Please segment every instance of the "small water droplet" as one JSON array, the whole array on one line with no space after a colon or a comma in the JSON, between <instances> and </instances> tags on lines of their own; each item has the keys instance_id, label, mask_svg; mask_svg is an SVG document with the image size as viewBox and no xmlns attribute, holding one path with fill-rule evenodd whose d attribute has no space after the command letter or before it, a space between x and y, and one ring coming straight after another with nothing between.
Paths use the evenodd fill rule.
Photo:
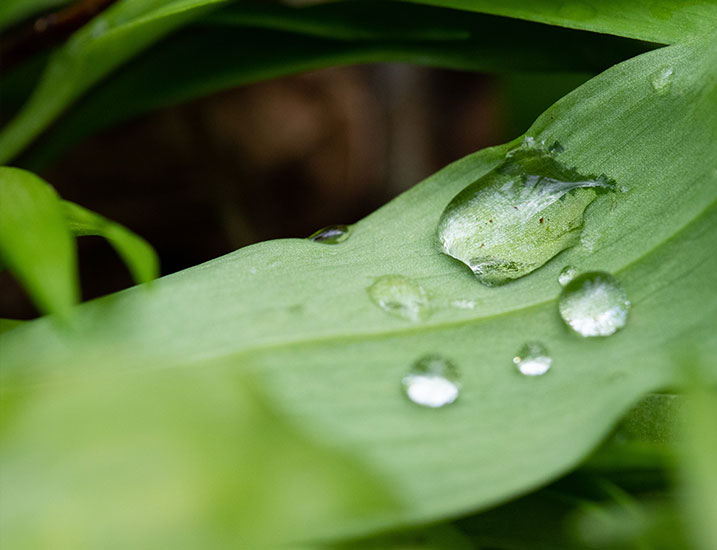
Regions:
<instances>
[{"instance_id":1,"label":"small water droplet","mask_svg":"<svg viewBox=\"0 0 717 550\"><path fill-rule=\"evenodd\" d=\"M513 363L521 374L528 376L539 376L547 373L551 366L552 362L552 358L549 354L545 346L539 342L529 342L524 344L513 359Z\"/></svg>"},{"instance_id":2,"label":"small water droplet","mask_svg":"<svg viewBox=\"0 0 717 550\"><path fill-rule=\"evenodd\" d=\"M630 303L624 290L617 280L610 274L603 272L589 272L577 276L564 287L559 298L559 312L564 321L576 332L584 337L603 336L609 336L625 326L630 307Z\"/></svg>"},{"instance_id":3,"label":"small water droplet","mask_svg":"<svg viewBox=\"0 0 717 550\"><path fill-rule=\"evenodd\" d=\"M468 265L479 280L488 286L499 285L524 276L540 267L555 255L578 242L582 231L584 209L601 194L616 189L616 183L605 176L583 175L559 162L543 145L536 147L532 138L508 153L501 164L456 195L445 209L439 222L437 233L443 252Z\"/></svg>"},{"instance_id":4,"label":"small water droplet","mask_svg":"<svg viewBox=\"0 0 717 550\"><path fill-rule=\"evenodd\" d=\"M403 377L402 382L403 389L407 397L413 402L419 405L434 408L439 408L454 402L459 397L460 387L458 372L453 362L439 355L428 355L421 358L414 363L408 373Z\"/></svg>"},{"instance_id":5,"label":"small water droplet","mask_svg":"<svg viewBox=\"0 0 717 550\"><path fill-rule=\"evenodd\" d=\"M348 239L350 232L350 228L345 225L331 225L318 230L309 237L310 240L324 244L338 244Z\"/></svg>"},{"instance_id":6,"label":"small water droplet","mask_svg":"<svg viewBox=\"0 0 717 550\"><path fill-rule=\"evenodd\" d=\"M650 83L658 95L663 95L669 92L670 88L671 88L674 74L674 69L670 66L660 68L649 76Z\"/></svg>"},{"instance_id":7,"label":"small water droplet","mask_svg":"<svg viewBox=\"0 0 717 550\"><path fill-rule=\"evenodd\" d=\"M568 265L563 268L560 273L558 277L558 281L561 286L565 286L578 274L577 269L572 266Z\"/></svg>"},{"instance_id":8,"label":"small water droplet","mask_svg":"<svg viewBox=\"0 0 717 550\"><path fill-rule=\"evenodd\" d=\"M428 295L424 288L414 280L401 275L386 275L377 279L367 290L371 300L383 310L393 315L416 322L423 320L430 315L430 307Z\"/></svg>"}]
</instances>

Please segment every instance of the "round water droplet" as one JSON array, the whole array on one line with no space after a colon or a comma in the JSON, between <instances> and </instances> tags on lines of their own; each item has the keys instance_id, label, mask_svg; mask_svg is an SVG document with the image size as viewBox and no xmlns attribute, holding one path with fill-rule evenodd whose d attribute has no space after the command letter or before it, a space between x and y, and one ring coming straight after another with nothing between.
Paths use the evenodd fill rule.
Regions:
<instances>
[{"instance_id":1,"label":"round water droplet","mask_svg":"<svg viewBox=\"0 0 717 550\"><path fill-rule=\"evenodd\" d=\"M584 337L603 336L609 336L625 326L630 306L626 293L617 280L610 274L603 272L589 272L577 276L564 287L559 298L559 312L564 321L576 332Z\"/></svg>"},{"instance_id":2,"label":"round water droplet","mask_svg":"<svg viewBox=\"0 0 717 550\"><path fill-rule=\"evenodd\" d=\"M393 315L416 322L427 318L430 314L430 306L427 292L417 281L401 275L386 275L377 279L367 290L371 300L383 310Z\"/></svg>"},{"instance_id":3,"label":"round water droplet","mask_svg":"<svg viewBox=\"0 0 717 550\"><path fill-rule=\"evenodd\" d=\"M517 355L513 359L513 363L521 374L528 376L539 376L545 374L550 369L552 362L552 358L549 354L545 346L539 342L528 342L519 350Z\"/></svg>"},{"instance_id":4,"label":"round water droplet","mask_svg":"<svg viewBox=\"0 0 717 550\"><path fill-rule=\"evenodd\" d=\"M407 397L416 404L433 408L439 408L454 402L458 398L460 390L460 383L457 369L451 361L439 355L429 355L423 357L414 363L409 371L402 380L403 389Z\"/></svg>"},{"instance_id":5,"label":"round water droplet","mask_svg":"<svg viewBox=\"0 0 717 550\"><path fill-rule=\"evenodd\" d=\"M605 176L584 175L558 161L555 154L527 139L521 146L509 152L501 164L456 195L443 212L436 230L443 252L466 264L481 282L489 286L499 285L524 276L539 268L557 254L578 242L582 231L584 210L600 194L616 190L616 183Z\"/></svg>"},{"instance_id":6,"label":"round water droplet","mask_svg":"<svg viewBox=\"0 0 717 550\"><path fill-rule=\"evenodd\" d=\"M650 75L649 78L650 83L658 95L663 95L668 93L672 85L674 70L672 66L667 66L661 68Z\"/></svg>"},{"instance_id":7,"label":"round water droplet","mask_svg":"<svg viewBox=\"0 0 717 550\"><path fill-rule=\"evenodd\" d=\"M324 244L338 244L348 239L350 232L350 228L345 225L331 225L318 230L309 237L310 240Z\"/></svg>"},{"instance_id":8,"label":"round water droplet","mask_svg":"<svg viewBox=\"0 0 717 550\"><path fill-rule=\"evenodd\" d=\"M568 265L563 268L560 273L558 277L558 281L561 286L565 286L578 274L577 269L572 266Z\"/></svg>"}]
</instances>

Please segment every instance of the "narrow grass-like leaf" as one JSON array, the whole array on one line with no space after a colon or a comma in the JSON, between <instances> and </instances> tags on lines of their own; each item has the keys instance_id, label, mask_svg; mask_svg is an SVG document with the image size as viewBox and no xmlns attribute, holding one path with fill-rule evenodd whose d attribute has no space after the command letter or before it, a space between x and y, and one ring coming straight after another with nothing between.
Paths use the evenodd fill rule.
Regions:
<instances>
[{"instance_id":1,"label":"narrow grass-like leaf","mask_svg":"<svg viewBox=\"0 0 717 550\"><path fill-rule=\"evenodd\" d=\"M406 0L412 2L501 15L578 29L611 34L667 44L691 38L695 35L712 31L717 23L717 5L709 0L700 0L688 2L681 0L577 0L562 2L551 0L504 0L500 2L489 0Z\"/></svg>"},{"instance_id":2,"label":"narrow grass-like leaf","mask_svg":"<svg viewBox=\"0 0 717 550\"><path fill-rule=\"evenodd\" d=\"M471 71L548 70L562 71L585 70L598 72L618 62L648 50L653 45L602 35L596 35L497 17L418 6L388 4L377 21L371 3L338 2L327 6L300 9L263 8L274 17L261 20L253 7L252 17L243 17L243 4L233 5L216 12L216 16L205 24L201 21L163 41L109 78L73 107L22 160L26 166L37 167L50 161L72 143L103 128L143 112L184 101L223 89L283 75L337 65L382 62L405 62ZM413 23L412 28L389 37L387 27L394 25L404 30L407 20ZM416 35L429 35L434 24L441 31L437 37L417 39ZM272 25L301 32L280 32L268 27Z\"/></svg>"},{"instance_id":3,"label":"narrow grass-like leaf","mask_svg":"<svg viewBox=\"0 0 717 550\"><path fill-rule=\"evenodd\" d=\"M717 40L711 36L644 54L612 68L580 87L542 115L527 133L537 143L561 142L561 161L586 174L604 174L626 190L597 198L586 211L581 242L530 275L499 288L484 287L467 268L439 252L435 230L443 209L457 193L500 163L511 144L484 150L446 168L352 227L350 238L336 246L291 238L259 244L157 281L152 294L130 290L80 306L77 331L65 335L43 319L0 336L0 388L23 398L7 425L23 437L4 439L2 460L24 465L3 497L13 503L29 494L42 503L52 487L68 482L64 474L41 460L30 465L34 440L47 441L47 421L73 405L72 399L50 411L42 387L65 387L80 379L90 388L102 378L135 378L137 384L156 369L190 370L201 380L220 386L226 372L212 369L213 361L227 361L233 369L255 372L271 397L304 433L349 452L390 483L404 508L379 511L351 522L306 521L316 537L351 535L446 518L490 507L552 480L580 462L640 396L674 384L681 378L678 356L687 348L700 360L717 355L714 241L717 237L717 160L713 155L717 122ZM583 339L570 332L557 315L558 274L567 263L581 270L607 270L619 280L633 303L628 324L622 331L605 339ZM462 390L456 403L438 410L418 407L401 395L401 380L417 359L431 352L447 356L460 370ZM419 284L430 299L430 314L416 322L388 314L369 299L367 289L382 275L400 275ZM91 454L93 438L84 431L95 423L116 418L120 409L85 404L71 428L78 434L70 446L48 440L43 456L48 461L79 461ZM549 374L531 380L516 373L511 358L527 339L545 342L554 360ZM33 523L52 521L53 511L28 506L20 516ZM198 418L214 418L209 397L191 410ZM214 466L209 458L193 465L207 476ZM229 488L224 504L228 510L240 495ZM94 510L91 498L77 505L89 514ZM118 457L131 458L135 448L124 446ZM717 380L713 362L707 362L711 380ZM38 471L48 476L45 483L35 484ZM669 71L669 87L656 77Z\"/></svg>"},{"instance_id":4,"label":"narrow grass-like leaf","mask_svg":"<svg viewBox=\"0 0 717 550\"><path fill-rule=\"evenodd\" d=\"M10 269L27 290L33 300L41 311L66 317L71 307L78 299L78 292L75 243L65 223L60 199L52 187L35 175L20 169L0 166L0 263Z\"/></svg>"},{"instance_id":5,"label":"narrow grass-like leaf","mask_svg":"<svg viewBox=\"0 0 717 550\"><path fill-rule=\"evenodd\" d=\"M126 228L72 202L64 201L63 206L65 218L69 228L75 236L86 236L90 235L101 236L107 239L124 261L130 270L134 279L138 284L148 282L156 278L159 273L159 262L156 252L146 241Z\"/></svg>"},{"instance_id":6,"label":"narrow grass-like leaf","mask_svg":"<svg viewBox=\"0 0 717 550\"><path fill-rule=\"evenodd\" d=\"M69 41L53 55L42 79L21 112L6 127L0 135L0 162L6 162L36 137L67 105L75 100L87 89L135 54L175 29L227 0L121 0L91 21L71 37Z\"/></svg>"}]
</instances>

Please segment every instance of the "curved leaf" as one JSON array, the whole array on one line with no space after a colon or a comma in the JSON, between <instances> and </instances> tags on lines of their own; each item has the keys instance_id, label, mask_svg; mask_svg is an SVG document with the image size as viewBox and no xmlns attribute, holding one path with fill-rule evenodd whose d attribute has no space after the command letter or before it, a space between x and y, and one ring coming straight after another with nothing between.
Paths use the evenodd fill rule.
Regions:
<instances>
[{"instance_id":1,"label":"curved leaf","mask_svg":"<svg viewBox=\"0 0 717 550\"><path fill-rule=\"evenodd\" d=\"M714 241L717 237L717 160L713 154L717 121L717 40L712 36L648 53L614 67L574 91L539 118L527 134L539 143L561 142L563 162L583 173L604 173L627 190L597 199L586 211L582 241L530 275L497 289L481 286L467 268L438 252L435 229L444 206L461 190L498 164L512 144L482 151L456 162L352 227L352 235L338 246L291 239L259 244L158 281L152 295L131 290L81 306L77 333L64 334L42 319L0 336L1 388L23 398L15 413L23 436L3 437L2 460L17 465L33 451L28 441L45 434L46 399L36 387L62 387L80 378L89 385L104 377L132 376L141 387L145 374L158 368L191 367L199 378L218 384L226 374L210 367L217 360L261 377L270 395L305 433L348 451L386 479L406 507L380 511L351 523L313 524L315 537L353 534L440 518L488 507L552 480L582 459L641 394L679 381L679 357L686 349L699 359L717 355ZM631 318L624 331L605 339L582 339L569 332L556 313L557 275L566 263L584 270L605 269L620 279L632 302ZM456 403L440 410L419 409L400 395L400 380L412 363L427 352L448 355L460 368L464 390ZM419 323L386 314L369 299L365 289L386 273L415 279L431 296L432 314ZM553 356L553 367L547 375L533 380L516 374L511 359L526 339L544 341ZM71 447L49 444L46 460L80 459L90 453L91 438L76 437ZM13 490L3 495L10 501L22 498L37 472L29 466L13 477ZM86 423L113 417L113 408L87 407ZM34 526L52 521L52 516L31 512ZM196 416L212 415L209 403L195 409ZM45 483L32 498L43 500ZM62 484L64 471L49 477ZM226 506L240 496L230 492ZM74 431L86 425L79 416ZM133 457L132 447L118 456ZM208 472L210 462L195 467ZM717 379L712 361L710 376Z\"/></svg>"},{"instance_id":2,"label":"curved leaf","mask_svg":"<svg viewBox=\"0 0 717 550\"><path fill-rule=\"evenodd\" d=\"M66 317L79 294L75 244L63 218L60 199L52 187L33 174L16 168L0 167L0 264L7 266L24 286L40 310Z\"/></svg>"},{"instance_id":3,"label":"curved leaf","mask_svg":"<svg viewBox=\"0 0 717 550\"><path fill-rule=\"evenodd\" d=\"M135 54L183 24L228 0L122 0L99 15L72 36L69 41L53 55L39 84L20 113L0 132L0 163L5 162L28 144L70 103L77 99L84 91Z\"/></svg>"},{"instance_id":4,"label":"curved leaf","mask_svg":"<svg viewBox=\"0 0 717 550\"><path fill-rule=\"evenodd\" d=\"M97 235L106 238L115 249L129 268L136 283L146 283L156 278L159 274L159 260L153 248L143 239L126 228L72 202L64 201L63 205L66 222L74 235L79 236Z\"/></svg>"},{"instance_id":5,"label":"curved leaf","mask_svg":"<svg viewBox=\"0 0 717 550\"><path fill-rule=\"evenodd\" d=\"M670 44L712 31L717 23L717 4L708 0L686 1L680 0L574 0L563 2L552 0L504 0L500 2L489 0L403 0L411 2L493 14L578 29L611 34L666 44Z\"/></svg>"}]
</instances>

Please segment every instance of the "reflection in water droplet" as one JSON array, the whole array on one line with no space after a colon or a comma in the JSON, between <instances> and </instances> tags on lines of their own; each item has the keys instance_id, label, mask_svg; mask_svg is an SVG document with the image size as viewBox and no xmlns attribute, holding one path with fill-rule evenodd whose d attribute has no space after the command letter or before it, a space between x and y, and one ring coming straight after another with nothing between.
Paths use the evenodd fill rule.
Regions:
<instances>
[{"instance_id":1,"label":"reflection in water droplet","mask_svg":"<svg viewBox=\"0 0 717 550\"><path fill-rule=\"evenodd\" d=\"M564 321L576 332L584 337L601 336L609 336L625 326L630 305L626 292L613 276L604 272L590 272L579 275L564 287L559 298L559 312Z\"/></svg>"},{"instance_id":2,"label":"reflection in water droplet","mask_svg":"<svg viewBox=\"0 0 717 550\"><path fill-rule=\"evenodd\" d=\"M528 376L539 376L545 374L550 368L552 363L552 359L544 345L538 342L528 342L519 350L517 355L513 358L513 362L521 374Z\"/></svg>"},{"instance_id":3,"label":"reflection in water droplet","mask_svg":"<svg viewBox=\"0 0 717 550\"><path fill-rule=\"evenodd\" d=\"M615 190L615 182L604 176L583 175L556 160L556 154L535 146L534 140L526 138L523 145L509 152L501 164L456 195L442 213L437 232L443 252L467 264L481 282L490 286L503 284L532 272L561 251L577 243L581 234L584 210L601 193Z\"/></svg>"},{"instance_id":4,"label":"reflection in water droplet","mask_svg":"<svg viewBox=\"0 0 717 550\"><path fill-rule=\"evenodd\" d=\"M313 241L325 244L337 244L346 240L350 235L350 228L345 225L332 225L323 228L317 231L308 238Z\"/></svg>"},{"instance_id":5,"label":"reflection in water droplet","mask_svg":"<svg viewBox=\"0 0 717 550\"><path fill-rule=\"evenodd\" d=\"M563 268L560 273L558 277L558 281L561 286L565 286L578 274L577 269L572 266L568 265Z\"/></svg>"},{"instance_id":6,"label":"reflection in water droplet","mask_svg":"<svg viewBox=\"0 0 717 550\"><path fill-rule=\"evenodd\" d=\"M377 279L367 290L371 300L383 310L393 315L416 322L427 318L430 314L430 306L427 293L421 285L414 280L401 275L386 275Z\"/></svg>"},{"instance_id":7,"label":"reflection in water droplet","mask_svg":"<svg viewBox=\"0 0 717 550\"><path fill-rule=\"evenodd\" d=\"M651 84L654 89L659 95L663 95L669 92L670 88L671 88L674 74L674 69L670 66L665 66L650 75L649 78Z\"/></svg>"},{"instance_id":8,"label":"reflection in water droplet","mask_svg":"<svg viewBox=\"0 0 717 550\"><path fill-rule=\"evenodd\" d=\"M453 363L440 355L427 355L416 361L402 380L403 389L408 398L415 403L423 406L435 408L442 407L454 402L459 395L460 387L458 372Z\"/></svg>"}]
</instances>

